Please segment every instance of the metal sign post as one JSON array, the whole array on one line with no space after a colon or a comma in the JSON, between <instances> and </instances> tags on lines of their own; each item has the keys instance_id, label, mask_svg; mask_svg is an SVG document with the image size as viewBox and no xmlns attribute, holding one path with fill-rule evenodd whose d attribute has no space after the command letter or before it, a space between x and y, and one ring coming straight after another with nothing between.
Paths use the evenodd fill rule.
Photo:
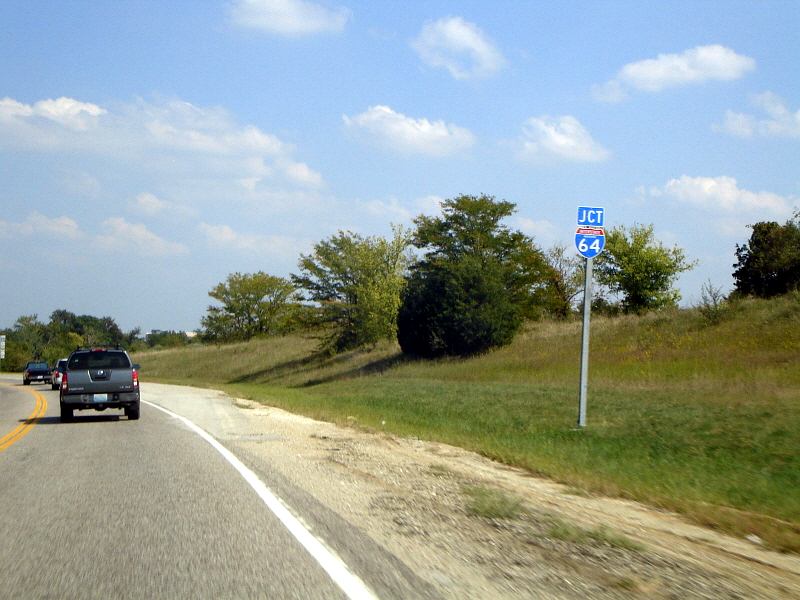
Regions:
<instances>
[{"instance_id":1,"label":"metal sign post","mask_svg":"<svg viewBox=\"0 0 800 600\"><path fill-rule=\"evenodd\" d=\"M582 337L580 378L579 407L579 412L577 425L580 429L586 426L589 352L590 317L591 309L592 279L592 270L593 258L585 258L585 265L584 300Z\"/></svg>"},{"instance_id":2,"label":"metal sign post","mask_svg":"<svg viewBox=\"0 0 800 600\"><path fill-rule=\"evenodd\" d=\"M577 250L585 259L584 301L580 375L578 428L584 428L586 423L588 380L589 354L590 320L592 292L592 276L593 258L603 251L605 244L605 237L604 222L605 212L603 208L595 207L579 207L575 240Z\"/></svg>"}]
</instances>

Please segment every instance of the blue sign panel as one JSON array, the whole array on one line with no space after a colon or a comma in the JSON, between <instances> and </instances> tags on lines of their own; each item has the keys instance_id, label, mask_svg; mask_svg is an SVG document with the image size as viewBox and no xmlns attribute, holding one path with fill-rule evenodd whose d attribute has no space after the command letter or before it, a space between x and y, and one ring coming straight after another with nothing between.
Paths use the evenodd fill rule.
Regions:
<instances>
[{"instance_id":1,"label":"blue sign panel","mask_svg":"<svg viewBox=\"0 0 800 600\"><path fill-rule=\"evenodd\" d=\"M580 255L586 258L593 258L599 254L603 249L605 245L605 233L602 228L584 227L580 227L576 229L575 240L576 247Z\"/></svg>"},{"instance_id":2,"label":"blue sign panel","mask_svg":"<svg viewBox=\"0 0 800 600\"><path fill-rule=\"evenodd\" d=\"M600 207L578 207L578 212L577 225L591 227L604 227L604 208Z\"/></svg>"}]
</instances>

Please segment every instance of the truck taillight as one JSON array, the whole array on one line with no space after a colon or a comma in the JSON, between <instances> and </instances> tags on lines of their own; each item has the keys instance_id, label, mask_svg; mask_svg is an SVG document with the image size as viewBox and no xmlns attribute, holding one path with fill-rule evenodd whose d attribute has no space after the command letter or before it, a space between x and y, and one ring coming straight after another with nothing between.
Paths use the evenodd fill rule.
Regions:
<instances>
[{"instance_id":1,"label":"truck taillight","mask_svg":"<svg viewBox=\"0 0 800 600\"><path fill-rule=\"evenodd\" d=\"M138 373L136 370L132 370L132 379L133 387L136 388L139 386Z\"/></svg>"},{"instance_id":2,"label":"truck taillight","mask_svg":"<svg viewBox=\"0 0 800 600\"><path fill-rule=\"evenodd\" d=\"M68 387L68 377L66 372L65 371L62 375L61 382L61 390L67 391Z\"/></svg>"}]
</instances>

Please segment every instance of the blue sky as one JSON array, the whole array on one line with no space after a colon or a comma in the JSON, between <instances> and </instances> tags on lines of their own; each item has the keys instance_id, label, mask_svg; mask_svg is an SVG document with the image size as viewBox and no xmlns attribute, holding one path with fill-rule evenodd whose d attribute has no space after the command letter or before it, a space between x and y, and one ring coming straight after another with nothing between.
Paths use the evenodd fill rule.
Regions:
<instances>
[{"instance_id":1,"label":"blue sky","mask_svg":"<svg viewBox=\"0 0 800 600\"><path fill-rule=\"evenodd\" d=\"M660 241L684 248L697 267L679 279L684 305L696 301L705 280L729 290L735 246L749 238L748 224L764 220L786 221L800 205L800 4L796 2L317 2L294 0L47 2L5 0L0 7L0 274L0 326L10 326L19 315L36 313L45 321L54 309L114 318L124 329L195 329L210 302L206 292L232 272L264 271L286 277L312 245L344 228L366 235L386 235L392 223L408 224L419 213L435 214L442 199L481 192L516 203L519 210L509 224L530 234L543 249L560 242L572 247L578 205L605 206L607 226L653 223Z\"/></svg>"}]
</instances>

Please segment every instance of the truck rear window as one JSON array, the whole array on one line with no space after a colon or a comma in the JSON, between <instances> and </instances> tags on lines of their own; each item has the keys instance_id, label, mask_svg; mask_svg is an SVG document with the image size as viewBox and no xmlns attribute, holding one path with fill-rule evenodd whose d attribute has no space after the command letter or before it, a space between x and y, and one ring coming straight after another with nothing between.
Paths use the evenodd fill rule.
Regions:
<instances>
[{"instance_id":1,"label":"truck rear window","mask_svg":"<svg viewBox=\"0 0 800 600\"><path fill-rule=\"evenodd\" d=\"M45 362L32 363L28 363L27 368L27 369L32 370L49 370L49 365Z\"/></svg>"},{"instance_id":2,"label":"truck rear window","mask_svg":"<svg viewBox=\"0 0 800 600\"><path fill-rule=\"evenodd\" d=\"M76 354L69 358L68 369L72 370L95 369L105 368L112 369L116 368L125 369L131 368L131 364L126 354L122 352L110 351L99 351Z\"/></svg>"}]
</instances>

